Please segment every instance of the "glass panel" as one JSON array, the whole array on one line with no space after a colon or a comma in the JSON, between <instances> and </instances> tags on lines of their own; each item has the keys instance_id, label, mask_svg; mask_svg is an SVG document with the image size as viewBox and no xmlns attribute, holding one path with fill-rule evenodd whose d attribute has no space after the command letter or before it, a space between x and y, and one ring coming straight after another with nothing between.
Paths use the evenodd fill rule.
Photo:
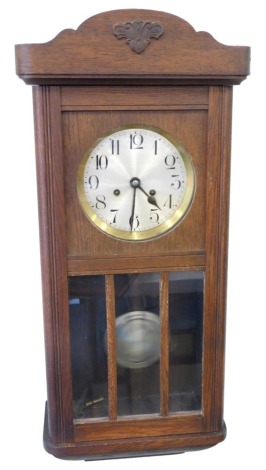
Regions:
<instances>
[{"instance_id":1,"label":"glass panel","mask_svg":"<svg viewBox=\"0 0 266 470\"><path fill-rule=\"evenodd\" d=\"M105 281L104 276L80 276L69 278L69 299L71 354L72 374L73 406L74 418L88 418L108 416L108 381L107 360L105 344L106 320Z\"/></svg>"},{"instance_id":2,"label":"glass panel","mask_svg":"<svg viewBox=\"0 0 266 470\"><path fill-rule=\"evenodd\" d=\"M170 330L169 363L170 387L169 410L171 412L201 410L202 378L202 338L203 308L204 272L196 271L194 272L171 272L169 279L169 322Z\"/></svg>"},{"instance_id":3,"label":"glass panel","mask_svg":"<svg viewBox=\"0 0 266 470\"><path fill-rule=\"evenodd\" d=\"M116 310L117 369L118 391L118 415L131 415L159 413L160 407L160 391L159 382L160 372L159 368L160 346L159 292L159 273L144 273L142 274L124 274L115 276Z\"/></svg>"}]
</instances>

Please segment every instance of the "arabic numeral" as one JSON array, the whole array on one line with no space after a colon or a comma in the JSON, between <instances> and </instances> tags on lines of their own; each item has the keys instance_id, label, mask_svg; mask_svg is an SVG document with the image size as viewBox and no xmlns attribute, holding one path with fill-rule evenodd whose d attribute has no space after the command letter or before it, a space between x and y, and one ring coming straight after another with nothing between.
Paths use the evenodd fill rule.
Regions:
<instances>
[{"instance_id":1,"label":"arabic numeral","mask_svg":"<svg viewBox=\"0 0 266 470\"><path fill-rule=\"evenodd\" d=\"M114 214L113 219L111 223L116 224L117 212L118 214L119 209L111 209L110 212Z\"/></svg>"},{"instance_id":2,"label":"arabic numeral","mask_svg":"<svg viewBox=\"0 0 266 470\"><path fill-rule=\"evenodd\" d=\"M170 194L166 201L163 205L164 207L168 207L170 210L172 207L172 194Z\"/></svg>"},{"instance_id":3,"label":"arabic numeral","mask_svg":"<svg viewBox=\"0 0 266 470\"><path fill-rule=\"evenodd\" d=\"M131 216L129 220L129 223L132 229L132 230L136 230L139 226L140 222L138 216L139 215L135 215L134 217Z\"/></svg>"},{"instance_id":4,"label":"arabic numeral","mask_svg":"<svg viewBox=\"0 0 266 470\"><path fill-rule=\"evenodd\" d=\"M99 184L99 178L95 175L91 175L88 179L89 188L93 190L96 190L98 188Z\"/></svg>"},{"instance_id":5,"label":"arabic numeral","mask_svg":"<svg viewBox=\"0 0 266 470\"><path fill-rule=\"evenodd\" d=\"M164 160L166 166L169 171L169 169L173 170L175 169L176 157L173 155L167 155Z\"/></svg>"},{"instance_id":6,"label":"arabic numeral","mask_svg":"<svg viewBox=\"0 0 266 470\"><path fill-rule=\"evenodd\" d=\"M112 138L111 143L111 147L112 155L119 155L120 153L120 144L119 140L113 140Z\"/></svg>"},{"instance_id":7,"label":"arabic numeral","mask_svg":"<svg viewBox=\"0 0 266 470\"><path fill-rule=\"evenodd\" d=\"M159 215L157 211L158 211L158 208L153 208L151 209L150 210L150 220L154 223L159 223Z\"/></svg>"},{"instance_id":8,"label":"arabic numeral","mask_svg":"<svg viewBox=\"0 0 266 470\"><path fill-rule=\"evenodd\" d=\"M159 141L155 140L154 145L154 155L157 155L158 147L158 142Z\"/></svg>"},{"instance_id":9,"label":"arabic numeral","mask_svg":"<svg viewBox=\"0 0 266 470\"><path fill-rule=\"evenodd\" d=\"M95 205L97 209L102 210L100 209L104 209L106 208L105 197L104 195L99 195L96 197L96 201L97 201Z\"/></svg>"},{"instance_id":10,"label":"arabic numeral","mask_svg":"<svg viewBox=\"0 0 266 470\"><path fill-rule=\"evenodd\" d=\"M178 179L179 177L179 175L171 175L171 176L174 180L172 181L171 186L174 190L176 190L180 189L181 185L182 184L180 179Z\"/></svg>"},{"instance_id":11,"label":"arabic numeral","mask_svg":"<svg viewBox=\"0 0 266 470\"><path fill-rule=\"evenodd\" d=\"M107 156L103 155L102 156L96 155L96 170L106 170L108 166L108 160Z\"/></svg>"},{"instance_id":12,"label":"arabic numeral","mask_svg":"<svg viewBox=\"0 0 266 470\"><path fill-rule=\"evenodd\" d=\"M130 134L130 149L143 149L143 143L144 139L142 135L140 134Z\"/></svg>"}]
</instances>

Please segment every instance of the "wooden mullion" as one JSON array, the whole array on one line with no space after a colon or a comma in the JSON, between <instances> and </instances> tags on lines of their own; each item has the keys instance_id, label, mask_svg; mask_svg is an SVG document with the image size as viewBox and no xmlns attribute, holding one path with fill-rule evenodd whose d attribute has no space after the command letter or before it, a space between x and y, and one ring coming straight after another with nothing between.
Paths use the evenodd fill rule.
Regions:
<instances>
[{"instance_id":1,"label":"wooden mullion","mask_svg":"<svg viewBox=\"0 0 266 470\"><path fill-rule=\"evenodd\" d=\"M109 420L117 420L117 373L116 350L116 337L115 314L115 296L114 275L106 275L106 304L107 326L107 335L108 369L108 394L109 416Z\"/></svg>"},{"instance_id":2,"label":"wooden mullion","mask_svg":"<svg viewBox=\"0 0 266 470\"><path fill-rule=\"evenodd\" d=\"M168 272L161 273L160 288L160 311L161 333L161 348L160 371L160 411L162 416L167 416L169 411L169 277Z\"/></svg>"}]
</instances>

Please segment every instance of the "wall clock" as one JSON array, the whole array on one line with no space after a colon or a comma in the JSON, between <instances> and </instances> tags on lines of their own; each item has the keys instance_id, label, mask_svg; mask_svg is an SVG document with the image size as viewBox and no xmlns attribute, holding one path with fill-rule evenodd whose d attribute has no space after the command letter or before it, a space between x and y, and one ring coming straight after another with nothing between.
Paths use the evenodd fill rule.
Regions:
<instances>
[{"instance_id":1,"label":"wall clock","mask_svg":"<svg viewBox=\"0 0 266 470\"><path fill-rule=\"evenodd\" d=\"M64 30L49 43L16 45L17 74L28 84L33 85L42 266L45 335L48 392L44 428L44 445L47 451L60 458L92 459L182 452L214 446L225 438L226 430L223 418L223 396L225 321L232 87L242 82L249 73L249 48L224 46L204 32L196 32L187 22L170 14L148 10L120 10L100 14L85 21L76 31Z\"/></svg>"}]
</instances>

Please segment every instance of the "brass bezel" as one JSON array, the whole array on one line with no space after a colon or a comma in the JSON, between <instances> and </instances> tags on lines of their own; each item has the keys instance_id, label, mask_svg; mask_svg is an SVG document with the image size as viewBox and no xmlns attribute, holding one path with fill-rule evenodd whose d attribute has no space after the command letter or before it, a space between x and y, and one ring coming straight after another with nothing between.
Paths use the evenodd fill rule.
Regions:
<instances>
[{"instance_id":1,"label":"brass bezel","mask_svg":"<svg viewBox=\"0 0 266 470\"><path fill-rule=\"evenodd\" d=\"M84 155L78 170L77 181L77 193L81 207L85 215L92 223L96 227L106 234L114 238L126 241L143 241L153 239L163 235L167 233L180 224L190 209L194 197L196 186L196 180L194 168L190 156L179 141L166 131L153 126L138 124L132 124L113 129L109 132L105 133L98 138ZM181 204L171 217L160 225L144 231L136 231L132 232L120 230L108 225L107 223L101 220L93 210L88 202L84 189L84 172L86 164L92 152L99 144L103 140L107 137L119 132L128 129L137 129L150 130L159 134L171 142L180 154L183 160L186 171L186 190Z\"/></svg>"}]
</instances>

